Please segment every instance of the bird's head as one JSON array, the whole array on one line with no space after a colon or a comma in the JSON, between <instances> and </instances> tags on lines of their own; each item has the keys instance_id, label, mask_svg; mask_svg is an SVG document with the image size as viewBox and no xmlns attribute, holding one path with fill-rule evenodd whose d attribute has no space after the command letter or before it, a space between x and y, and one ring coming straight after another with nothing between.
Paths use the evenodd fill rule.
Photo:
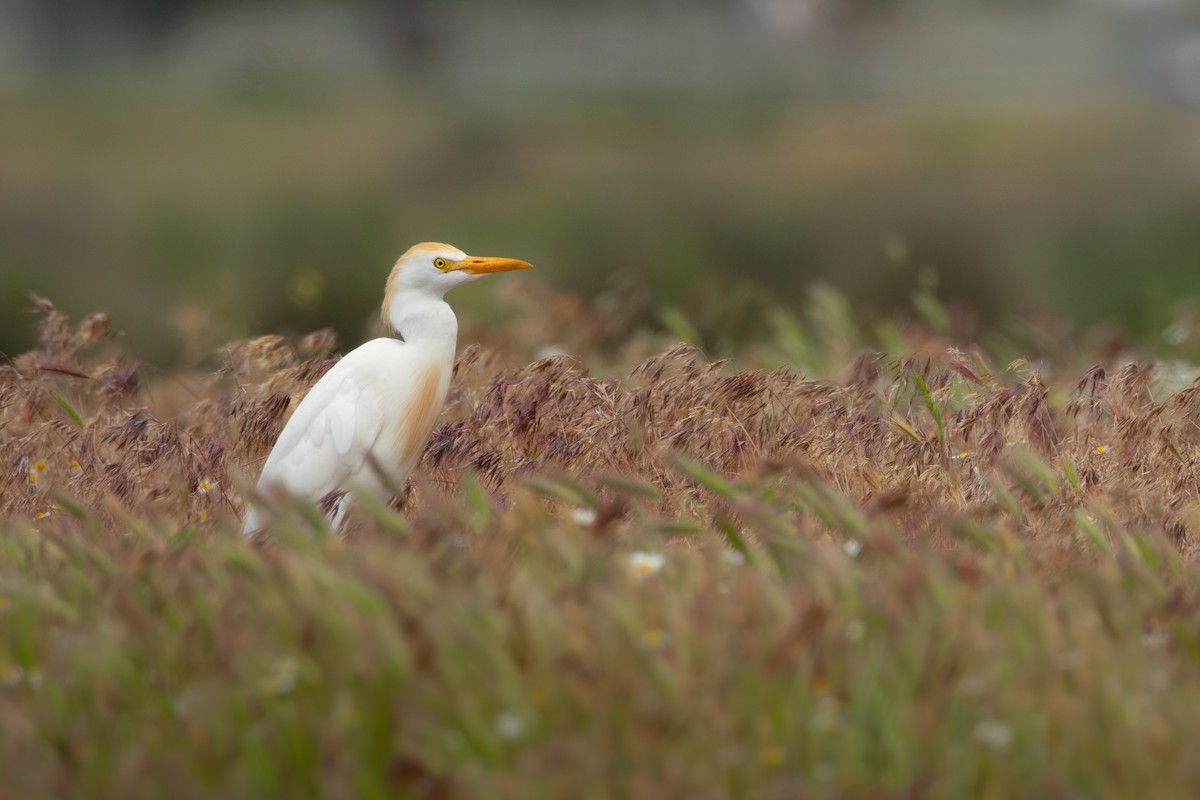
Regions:
<instances>
[{"instance_id":1,"label":"bird's head","mask_svg":"<svg viewBox=\"0 0 1200 800\"><path fill-rule=\"evenodd\" d=\"M450 245L439 243L422 243L413 246L400 257L389 275L382 312L386 321L390 316L393 302L403 295L414 293L440 299L446 291L490 273L526 269L532 267L529 263L515 259L498 257L473 257Z\"/></svg>"}]
</instances>

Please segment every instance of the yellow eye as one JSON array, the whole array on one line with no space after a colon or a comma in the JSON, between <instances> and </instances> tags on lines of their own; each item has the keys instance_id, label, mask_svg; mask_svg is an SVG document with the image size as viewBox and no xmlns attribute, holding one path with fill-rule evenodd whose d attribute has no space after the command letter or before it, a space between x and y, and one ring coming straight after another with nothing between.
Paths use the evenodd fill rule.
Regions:
<instances>
[{"instance_id":1,"label":"yellow eye","mask_svg":"<svg viewBox=\"0 0 1200 800\"><path fill-rule=\"evenodd\" d=\"M439 269L442 270L446 269L447 265L446 259L439 257L434 260L434 266Z\"/></svg>"}]
</instances>

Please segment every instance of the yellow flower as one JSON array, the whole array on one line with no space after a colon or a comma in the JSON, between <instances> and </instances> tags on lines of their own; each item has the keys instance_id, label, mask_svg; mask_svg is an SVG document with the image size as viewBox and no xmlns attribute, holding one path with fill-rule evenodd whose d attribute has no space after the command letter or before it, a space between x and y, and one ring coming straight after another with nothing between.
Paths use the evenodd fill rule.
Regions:
<instances>
[{"instance_id":1,"label":"yellow flower","mask_svg":"<svg viewBox=\"0 0 1200 800\"><path fill-rule=\"evenodd\" d=\"M1106 453L1108 449L1108 446L1104 444L1096 445L1094 452L1102 455Z\"/></svg>"},{"instance_id":2,"label":"yellow flower","mask_svg":"<svg viewBox=\"0 0 1200 800\"><path fill-rule=\"evenodd\" d=\"M213 487L212 483L207 479L203 479L198 482L196 490L196 494L206 495Z\"/></svg>"},{"instance_id":3,"label":"yellow flower","mask_svg":"<svg viewBox=\"0 0 1200 800\"><path fill-rule=\"evenodd\" d=\"M783 748L777 745L768 745L761 750L760 759L763 766L769 769L776 769L782 765L784 761L785 755Z\"/></svg>"},{"instance_id":4,"label":"yellow flower","mask_svg":"<svg viewBox=\"0 0 1200 800\"><path fill-rule=\"evenodd\" d=\"M643 645L650 649L658 649L667 641L667 635L662 629L655 627L649 627L642 631L642 641Z\"/></svg>"},{"instance_id":5,"label":"yellow flower","mask_svg":"<svg viewBox=\"0 0 1200 800\"><path fill-rule=\"evenodd\" d=\"M6 664L0 668L0 688L12 688L18 686L22 681L22 673L19 667Z\"/></svg>"},{"instance_id":6,"label":"yellow flower","mask_svg":"<svg viewBox=\"0 0 1200 800\"><path fill-rule=\"evenodd\" d=\"M28 478L31 483L36 483L39 477L47 471L48 467L47 463L44 461L37 461L29 467Z\"/></svg>"}]
</instances>

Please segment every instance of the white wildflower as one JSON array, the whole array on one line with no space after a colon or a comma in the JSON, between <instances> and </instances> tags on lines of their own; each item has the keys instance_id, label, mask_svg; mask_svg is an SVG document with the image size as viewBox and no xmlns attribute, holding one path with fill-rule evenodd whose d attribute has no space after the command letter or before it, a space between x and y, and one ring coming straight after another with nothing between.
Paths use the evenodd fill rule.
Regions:
<instances>
[{"instance_id":1,"label":"white wildflower","mask_svg":"<svg viewBox=\"0 0 1200 800\"><path fill-rule=\"evenodd\" d=\"M1143 644L1146 648L1156 649L1164 647L1170 642L1170 637L1165 633L1156 631L1144 634L1142 638Z\"/></svg>"},{"instance_id":2,"label":"white wildflower","mask_svg":"<svg viewBox=\"0 0 1200 800\"><path fill-rule=\"evenodd\" d=\"M1162 337L1165 343L1172 345L1181 345L1188 339L1188 330L1186 326L1177 322L1167 326L1162 333Z\"/></svg>"},{"instance_id":3,"label":"white wildflower","mask_svg":"<svg viewBox=\"0 0 1200 800\"><path fill-rule=\"evenodd\" d=\"M520 716L512 712L503 712L496 717L493 722L493 726L500 738L509 741L513 741L521 738L524 733L524 724Z\"/></svg>"},{"instance_id":4,"label":"white wildflower","mask_svg":"<svg viewBox=\"0 0 1200 800\"><path fill-rule=\"evenodd\" d=\"M570 517L574 522L580 525L587 526L593 525L596 520L596 512L592 509L584 507L579 507L571 510Z\"/></svg>"},{"instance_id":5,"label":"white wildflower","mask_svg":"<svg viewBox=\"0 0 1200 800\"><path fill-rule=\"evenodd\" d=\"M994 750L1003 750L1008 748L1012 740L1012 730L1007 723L995 720L983 720L976 724L972 731L972 738L981 744Z\"/></svg>"},{"instance_id":6,"label":"white wildflower","mask_svg":"<svg viewBox=\"0 0 1200 800\"><path fill-rule=\"evenodd\" d=\"M739 566L744 564L746 560L745 555L740 551L730 548L726 548L722 551L721 560L730 565Z\"/></svg>"},{"instance_id":7,"label":"white wildflower","mask_svg":"<svg viewBox=\"0 0 1200 800\"><path fill-rule=\"evenodd\" d=\"M637 577L644 578L657 574L662 570L665 564L665 559L662 554L650 551L634 551L628 558L629 567Z\"/></svg>"}]
</instances>

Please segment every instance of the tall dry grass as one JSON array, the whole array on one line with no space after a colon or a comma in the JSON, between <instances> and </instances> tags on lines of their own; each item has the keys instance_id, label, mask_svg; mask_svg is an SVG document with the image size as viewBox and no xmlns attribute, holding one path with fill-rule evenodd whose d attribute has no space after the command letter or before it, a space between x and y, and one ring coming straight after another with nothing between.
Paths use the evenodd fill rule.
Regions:
<instances>
[{"instance_id":1,"label":"tall dry grass","mask_svg":"<svg viewBox=\"0 0 1200 800\"><path fill-rule=\"evenodd\" d=\"M683 457L731 480L770 486L791 481L833 489L864 514L886 517L911 541L942 545L953 524L1004 522L1028 540L1053 550L1077 545L1076 514L1097 512L1120 527L1166 530L1187 556L1194 552L1200 382L1156 399L1151 386L1159 368L1149 363L1091 367L1075 376L1055 376L1053 383L1030 366L1000 371L976 348L967 353L924 335L920 343L935 349L905 359L863 349L836 379L809 379L790 368L738 370L730 361L709 362L696 347L682 343L601 376L591 374L583 357L556 355L514 366L521 343L466 347L457 362L447 407L401 500L408 514L420 516L422 504L457 493L465 475L473 475L502 506L511 487L528 476L567 476L606 505L605 525L631 520L629 504L664 518L710 520L712 495L676 464ZM76 326L46 301L41 301L40 347L0 370L0 427L6 469L0 477L0 515L31 518L54 511L57 495L101 514L115 526L131 514L169 525L219 524L242 511L238 488L251 481L293 407L336 360L332 334L320 331L295 342L269 335L221 348L218 370L206 376L156 376L112 344L107 317L94 313ZM822 523L801 512L793 522L818 534Z\"/></svg>"}]
</instances>

